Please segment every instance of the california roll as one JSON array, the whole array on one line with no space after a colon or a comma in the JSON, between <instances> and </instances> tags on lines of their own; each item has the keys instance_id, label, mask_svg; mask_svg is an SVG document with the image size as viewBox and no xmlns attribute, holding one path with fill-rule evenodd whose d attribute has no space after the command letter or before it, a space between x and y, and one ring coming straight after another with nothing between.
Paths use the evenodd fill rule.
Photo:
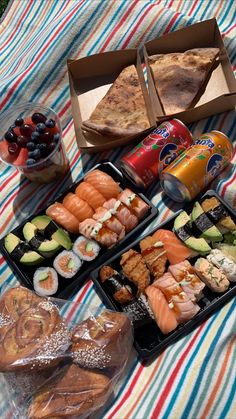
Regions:
<instances>
[{"instance_id":1,"label":"california roll","mask_svg":"<svg viewBox=\"0 0 236 419\"><path fill-rule=\"evenodd\" d=\"M67 251L65 250L58 254L53 263L53 265L56 270L62 277L67 278L72 278L79 270L82 264L82 262L78 256L74 253L71 251Z\"/></svg>"},{"instance_id":2,"label":"california roll","mask_svg":"<svg viewBox=\"0 0 236 419\"><path fill-rule=\"evenodd\" d=\"M73 252L83 260L86 261L91 261L95 259L98 255L100 250L100 247L98 243L93 240L87 238L83 236L79 236L75 242L73 246Z\"/></svg>"},{"instance_id":3,"label":"california roll","mask_svg":"<svg viewBox=\"0 0 236 419\"><path fill-rule=\"evenodd\" d=\"M57 292L58 288L58 277L57 273L53 268L47 267L41 267L36 270L34 274L33 281L34 289L36 293L42 296L49 296L53 295Z\"/></svg>"}]
</instances>

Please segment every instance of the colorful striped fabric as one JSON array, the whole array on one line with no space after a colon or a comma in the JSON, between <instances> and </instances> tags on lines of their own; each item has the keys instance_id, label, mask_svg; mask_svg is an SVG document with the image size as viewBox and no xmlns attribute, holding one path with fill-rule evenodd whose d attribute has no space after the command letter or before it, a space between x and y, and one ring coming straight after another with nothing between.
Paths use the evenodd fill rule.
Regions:
<instances>
[{"instance_id":1,"label":"colorful striped fabric","mask_svg":"<svg viewBox=\"0 0 236 419\"><path fill-rule=\"evenodd\" d=\"M233 0L38 0L12 0L0 23L0 112L24 101L40 102L50 106L58 112L63 125L63 136L70 162L72 179L76 180L97 162L107 158L114 163L131 148L127 147L90 156L79 152L76 144L70 106L70 99L66 65L66 58L76 58L110 50L137 47L147 41L166 33L205 19L216 17L234 70L236 71L235 37L236 33L236 4ZM235 298L190 334L169 347L151 364L140 364L134 352L127 373L112 402L102 416L107 419L116 418L159 419L232 419L236 417L236 324L235 320L236 300ZM37 186L24 179L14 170L1 164L0 201L0 236L4 235L23 220L29 214L34 212L67 188L71 181L69 175L59 182L46 186ZM231 111L194 123L189 126L194 135L214 129L224 131L233 141L236 137L235 112ZM232 205L236 208L236 174L232 164L212 185ZM163 196L158 184L147 191L161 213L152 225L160 223L180 207ZM2 256L0 262L0 292L18 283L17 279ZM74 299L85 304L103 306L89 280ZM0 419L9 418L7 397L0 397Z\"/></svg>"}]
</instances>

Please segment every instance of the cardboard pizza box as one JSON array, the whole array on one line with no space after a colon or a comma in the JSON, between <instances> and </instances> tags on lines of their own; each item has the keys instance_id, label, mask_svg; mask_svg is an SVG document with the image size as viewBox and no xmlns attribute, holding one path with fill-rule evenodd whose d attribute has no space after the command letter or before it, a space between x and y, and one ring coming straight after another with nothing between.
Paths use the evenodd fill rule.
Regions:
<instances>
[{"instance_id":1,"label":"cardboard pizza box","mask_svg":"<svg viewBox=\"0 0 236 419\"><path fill-rule=\"evenodd\" d=\"M157 123L173 116L179 119L185 123L193 122L210 116L219 113L234 109L236 104L236 82L225 46L215 18L213 18L184 28L170 33L146 43L145 43L143 53L147 70L147 74L148 86L152 108L156 118ZM197 48L206 48L209 47L218 47L220 50L219 64L213 71L208 79L207 83L197 97L197 101L192 109L170 115L166 115L163 110L160 102L148 62L148 57L157 54L161 54L177 52L183 52L190 49Z\"/></svg>"},{"instance_id":2,"label":"cardboard pizza box","mask_svg":"<svg viewBox=\"0 0 236 419\"><path fill-rule=\"evenodd\" d=\"M141 62L137 50L121 50L92 55L80 59L67 61L71 98L72 112L77 143L79 148L84 151L90 153L101 151L128 144L136 139L140 139L146 136L149 131L156 125L154 113L153 114L150 100L145 83ZM82 121L87 120L96 106L105 95L109 88L123 69L131 64L135 65L137 70L142 89L148 116L150 123L150 129L146 130L142 134L117 139L82 130Z\"/></svg>"}]
</instances>

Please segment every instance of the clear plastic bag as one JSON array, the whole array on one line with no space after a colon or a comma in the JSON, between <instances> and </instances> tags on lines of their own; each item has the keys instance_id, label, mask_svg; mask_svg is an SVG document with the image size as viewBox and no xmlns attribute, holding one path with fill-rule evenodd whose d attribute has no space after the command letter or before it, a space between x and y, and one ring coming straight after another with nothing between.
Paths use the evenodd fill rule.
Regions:
<instances>
[{"instance_id":1,"label":"clear plastic bag","mask_svg":"<svg viewBox=\"0 0 236 419\"><path fill-rule=\"evenodd\" d=\"M24 287L17 287L6 292L0 299L0 371L2 372L0 386L4 385L10 396L12 406L10 414L12 418L31 418L29 419L60 417L87 418L105 405L110 398L124 370L130 354L133 342L133 333L130 320L126 315L97 307L93 308L73 302L51 298L39 297Z\"/></svg>"}]
</instances>

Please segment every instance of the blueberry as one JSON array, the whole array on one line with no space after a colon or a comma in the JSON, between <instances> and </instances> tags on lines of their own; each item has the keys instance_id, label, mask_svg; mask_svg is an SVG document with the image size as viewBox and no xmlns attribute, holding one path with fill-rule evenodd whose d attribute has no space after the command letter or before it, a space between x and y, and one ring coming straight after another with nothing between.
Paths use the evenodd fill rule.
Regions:
<instances>
[{"instance_id":1,"label":"blueberry","mask_svg":"<svg viewBox=\"0 0 236 419\"><path fill-rule=\"evenodd\" d=\"M56 144L60 139L60 135L61 134L57 133L55 134L54 135L53 140Z\"/></svg>"},{"instance_id":2,"label":"blueberry","mask_svg":"<svg viewBox=\"0 0 236 419\"><path fill-rule=\"evenodd\" d=\"M14 154L18 154L19 149L19 145L18 147L17 143L13 142L8 146L8 150L9 154L14 155Z\"/></svg>"},{"instance_id":3,"label":"blueberry","mask_svg":"<svg viewBox=\"0 0 236 419\"><path fill-rule=\"evenodd\" d=\"M24 122L23 118L17 118L14 123L16 127L17 126L20 126L24 124Z\"/></svg>"},{"instance_id":4,"label":"blueberry","mask_svg":"<svg viewBox=\"0 0 236 419\"><path fill-rule=\"evenodd\" d=\"M31 118L31 119L34 124L43 123L47 120L46 116L41 113L34 113Z\"/></svg>"},{"instance_id":5,"label":"blueberry","mask_svg":"<svg viewBox=\"0 0 236 419\"><path fill-rule=\"evenodd\" d=\"M46 128L45 124L43 123L38 123L36 127L36 131L40 133L44 133Z\"/></svg>"},{"instance_id":6,"label":"blueberry","mask_svg":"<svg viewBox=\"0 0 236 419\"><path fill-rule=\"evenodd\" d=\"M28 158L26 161L26 165L28 166L32 165L36 163L36 160L32 158Z\"/></svg>"},{"instance_id":7,"label":"blueberry","mask_svg":"<svg viewBox=\"0 0 236 419\"><path fill-rule=\"evenodd\" d=\"M37 149L39 149L42 156L44 157L48 155L48 147L46 143L39 143L41 144L37 144Z\"/></svg>"},{"instance_id":8,"label":"blueberry","mask_svg":"<svg viewBox=\"0 0 236 419\"><path fill-rule=\"evenodd\" d=\"M33 131L35 132L32 132L31 136L31 140L36 143L39 141L40 135L37 131Z\"/></svg>"},{"instance_id":9,"label":"blueberry","mask_svg":"<svg viewBox=\"0 0 236 419\"><path fill-rule=\"evenodd\" d=\"M5 134L4 136L7 141L10 142L14 142L16 141L17 137L14 131L12 131L8 130Z\"/></svg>"},{"instance_id":10,"label":"blueberry","mask_svg":"<svg viewBox=\"0 0 236 419\"><path fill-rule=\"evenodd\" d=\"M45 122L46 127L49 128L54 128L56 124L54 120L52 119L47 119Z\"/></svg>"},{"instance_id":11,"label":"blueberry","mask_svg":"<svg viewBox=\"0 0 236 419\"><path fill-rule=\"evenodd\" d=\"M17 137L17 143L20 147L25 148L26 146L29 141L29 139L25 136L21 135Z\"/></svg>"},{"instance_id":12,"label":"blueberry","mask_svg":"<svg viewBox=\"0 0 236 419\"><path fill-rule=\"evenodd\" d=\"M26 145L27 149L30 151L31 151L35 150L36 146L36 144L35 143L31 141L32 142L28 142Z\"/></svg>"},{"instance_id":13,"label":"blueberry","mask_svg":"<svg viewBox=\"0 0 236 419\"><path fill-rule=\"evenodd\" d=\"M41 156L41 153L39 149L35 149L35 150L29 152L28 154L29 158L31 158L35 160L39 160Z\"/></svg>"},{"instance_id":14,"label":"blueberry","mask_svg":"<svg viewBox=\"0 0 236 419\"><path fill-rule=\"evenodd\" d=\"M34 130L32 126L27 124L23 124L20 128L20 132L23 136L27 136L25 137L31 138L32 133Z\"/></svg>"}]
</instances>

